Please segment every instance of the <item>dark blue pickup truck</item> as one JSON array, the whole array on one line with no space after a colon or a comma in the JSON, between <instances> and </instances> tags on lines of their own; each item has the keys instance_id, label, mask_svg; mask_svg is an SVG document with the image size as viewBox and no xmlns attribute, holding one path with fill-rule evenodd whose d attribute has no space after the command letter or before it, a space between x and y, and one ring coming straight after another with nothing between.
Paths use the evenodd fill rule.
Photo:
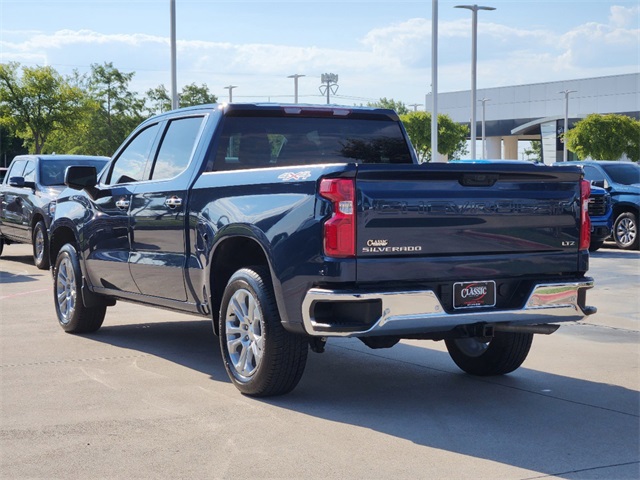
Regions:
<instances>
[{"instance_id":1,"label":"dark blue pickup truck","mask_svg":"<svg viewBox=\"0 0 640 480\"><path fill-rule=\"evenodd\" d=\"M586 292L594 283L587 275L590 228L587 206L590 189L579 168L505 164L419 164L401 122L393 111L358 107L230 104L195 107L173 111L144 121L128 138L99 177L93 168L71 167L65 181L69 188L59 197L51 230L55 307L60 325L66 332L91 332L101 327L107 307L120 300L192 313L212 319L229 377L242 393L258 396L282 394L292 390L301 378L309 351L322 352L328 337L356 337L372 348L389 348L402 339L444 340L454 362L465 371L479 376L511 373L525 361L535 333L550 334L558 328L557 322L578 321L596 310L586 304Z\"/></svg>"}]
</instances>

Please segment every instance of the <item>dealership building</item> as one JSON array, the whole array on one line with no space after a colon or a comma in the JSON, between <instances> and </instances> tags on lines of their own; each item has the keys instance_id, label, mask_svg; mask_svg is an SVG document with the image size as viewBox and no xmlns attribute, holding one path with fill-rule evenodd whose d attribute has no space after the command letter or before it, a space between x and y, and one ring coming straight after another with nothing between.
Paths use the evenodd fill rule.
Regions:
<instances>
[{"instance_id":1,"label":"dealership building","mask_svg":"<svg viewBox=\"0 0 640 480\"><path fill-rule=\"evenodd\" d=\"M601 77L513 86L483 89L477 89L477 156L482 159L482 124L483 112L486 135L486 158L497 159L518 159L518 141L542 140L543 161L548 164L563 160L563 146L560 137L564 129L565 107L565 91L571 91L568 96L568 128L591 113L606 114L614 113L640 118L640 73L633 73ZM470 124L470 103L471 91L458 91L438 94L438 114L448 114L455 122Z\"/></svg>"}]
</instances>

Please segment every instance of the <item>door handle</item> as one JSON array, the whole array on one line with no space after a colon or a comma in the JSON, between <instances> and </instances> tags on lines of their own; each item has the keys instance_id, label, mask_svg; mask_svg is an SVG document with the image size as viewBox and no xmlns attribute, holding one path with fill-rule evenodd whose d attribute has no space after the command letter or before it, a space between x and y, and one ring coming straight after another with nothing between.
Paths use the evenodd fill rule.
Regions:
<instances>
[{"instance_id":1,"label":"door handle","mask_svg":"<svg viewBox=\"0 0 640 480\"><path fill-rule=\"evenodd\" d=\"M126 199L122 198L123 199L120 199L115 202L116 207L122 210L127 210L130 204L130 201Z\"/></svg>"},{"instance_id":2,"label":"door handle","mask_svg":"<svg viewBox=\"0 0 640 480\"><path fill-rule=\"evenodd\" d=\"M165 204L165 205L171 209L173 209L182 205L182 199L176 196L172 196L172 197L166 199Z\"/></svg>"}]
</instances>

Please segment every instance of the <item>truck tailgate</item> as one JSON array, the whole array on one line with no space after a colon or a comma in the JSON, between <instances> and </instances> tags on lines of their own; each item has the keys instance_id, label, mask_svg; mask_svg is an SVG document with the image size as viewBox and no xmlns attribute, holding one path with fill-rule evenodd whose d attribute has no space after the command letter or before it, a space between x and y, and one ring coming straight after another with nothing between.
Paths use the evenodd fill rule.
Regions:
<instances>
[{"instance_id":1,"label":"truck tailgate","mask_svg":"<svg viewBox=\"0 0 640 480\"><path fill-rule=\"evenodd\" d=\"M580 218L580 170L569 167L549 167L530 164L464 164L460 163L394 167L374 165L359 165L356 180L358 210L356 248L358 260L358 282L368 282L372 273L367 260L393 258L407 266L433 262L433 274L449 257L459 265L464 258L477 260L492 255L496 261L493 275L513 275L512 265L506 265L505 260L520 259L523 265L548 262L554 257L572 271L577 271ZM385 273L378 271L375 276L380 280ZM549 271L559 272L557 263ZM531 273L544 273L535 268Z\"/></svg>"}]
</instances>

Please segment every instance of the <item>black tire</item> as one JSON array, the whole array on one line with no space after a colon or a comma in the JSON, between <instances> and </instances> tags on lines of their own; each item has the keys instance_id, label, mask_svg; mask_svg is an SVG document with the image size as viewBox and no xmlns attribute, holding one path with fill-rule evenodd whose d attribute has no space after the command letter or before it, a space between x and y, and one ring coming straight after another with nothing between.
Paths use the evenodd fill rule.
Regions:
<instances>
[{"instance_id":1,"label":"black tire","mask_svg":"<svg viewBox=\"0 0 640 480\"><path fill-rule=\"evenodd\" d=\"M637 250L639 245L638 228L638 220L637 215L631 212L623 212L615 220L612 233L613 238L619 248L627 250Z\"/></svg>"},{"instance_id":2,"label":"black tire","mask_svg":"<svg viewBox=\"0 0 640 480\"><path fill-rule=\"evenodd\" d=\"M44 221L38 221L34 227L32 234L32 240L34 263L37 268L43 270L47 270L50 266L49 249L48 234Z\"/></svg>"},{"instance_id":3,"label":"black tire","mask_svg":"<svg viewBox=\"0 0 640 480\"><path fill-rule=\"evenodd\" d=\"M470 374L480 376L490 376L507 374L515 370L522 365L528 354L532 343L533 334L527 333L496 332L494 337L488 340L473 337L445 340L446 346L451 357L458 367Z\"/></svg>"},{"instance_id":4,"label":"black tire","mask_svg":"<svg viewBox=\"0 0 640 480\"><path fill-rule=\"evenodd\" d=\"M53 273L54 279L53 293L56 312L60 326L68 333L84 333L95 332L101 327L106 313L106 306L98 306L89 308L84 306L81 293L82 275L76 250L72 244L66 244L61 249L57 257Z\"/></svg>"},{"instance_id":5,"label":"black tire","mask_svg":"<svg viewBox=\"0 0 640 480\"><path fill-rule=\"evenodd\" d=\"M223 294L219 318L220 345L225 368L232 382L243 394L259 397L279 395L287 393L294 389L300 380L305 368L308 351L308 341L306 337L293 334L285 330L281 323L268 270L262 267L251 267L238 270L230 279Z\"/></svg>"},{"instance_id":6,"label":"black tire","mask_svg":"<svg viewBox=\"0 0 640 480\"><path fill-rule=\"evenodd\" d=\"M594 252L601 248L603 246L604 242L605 241L591 241L589 248L589 249L590 252Z\"/></svg>"},{"instance_id":7,"label":"black tire","mask_svg":"<svg viewBox=\"0 0 640 480\"><path fill-rule=\"evenodd\" d=\"M0 239L0 256L1 256L3 251L4 245L4 240L1 236Z\"/></svg>"}]
</instances>

